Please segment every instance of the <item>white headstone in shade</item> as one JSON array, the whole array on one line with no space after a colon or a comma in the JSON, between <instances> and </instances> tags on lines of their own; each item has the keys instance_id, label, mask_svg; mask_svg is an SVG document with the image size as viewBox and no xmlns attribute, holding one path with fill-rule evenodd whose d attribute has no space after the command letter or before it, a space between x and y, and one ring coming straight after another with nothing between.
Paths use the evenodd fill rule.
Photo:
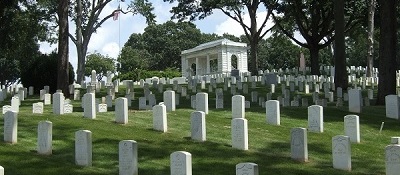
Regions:
<instances>
[{"instance_id":1,"label":"white headstone in shade","mask_svg":"<svg viewBox=\"0 0 400 175\"><path fill-rule=\"evenodd\" d=\"M236 165L236 175L259 175L258 165L254 163L246 162L244 163L240 163Z\"/></svg>"},{"instance_id":2,"label":"white headstone in shade","mask_svg":"<svg viewBox=\"0 0 400 175\"><path fill-rule=\"evenodd\" d=\"M137 151L138 149L137 142L133 140L124 140L119 142L119 175L138 175L138 155Z\"/></svg>"},{"instance_id":3,"label":"white headstone in shade","mask_svg":"<svg viewBox=\"0 0 400 175\"><path fill-rule=\"evenodd\" d=\"M349 91L349 95L348 93L349 99L349 104L348 102L349 108L349 112L360 113L361 113L362 109L362 104L361 106L362 100L361 90L356 89L352 89L350 90Z\"/></svg>"},{"instance_id":4,"label":"white headstone in shade","mask_svg":"<svg viewBox=\"0 0 400 175\"><path fill-rule=\"evenodd\" d=\"M113 107L113 99L112 95L107 95L106 98L106 103L109 108Z\"/></svg>"},{"instance_id":5,"label":"white headstone in shade","mask_svg":"<svg viewBox=\"0 0 400 175\"><path fill-rule=\"evenodd\" d=\"M208 94L203 92L201 92L196 94L196 111L202 111L206 113L204 114L208 114Z\"/></svg>"},{"instance_id":6,"label":"white headstone in shade","mask_svg":"<svg viewBox=\"0 0 400 175\"><path fill-rule=\"evenodd\" d=\"M22 89L24 88L20 88L18 91L18 93L20 101L24 101L25 99L25 91Z\"/></svg>"},{"instance_id":7,"label":"white headstone in shade","mask_svg":"<svg viewBox=\"0 0 400 175\"><path fill-rule=\"evenodd\" d=\"M206 141L206 130L205 113L202 111L195 111L191 113L191 139L198 141L202 141L200 142Z\"/></svg>"},{"instance_id":8,"label":"white headstone in shade","mask_svg":"<svg viewBox=\"0 0 400 175\"><path fill-rule=\"evenodd\" d=\"M2 108L2 114L4 114L8 111L11 111L11 106L9 105L4 105Z\"/></svg>"},{"instance_id":9,"label":"white headstone in shade","mask_svg":"<svg viewBox=\"0 0 400 175\"><path fill-rule=\"evenodd\" d=\"M351 147L350 138L347 136L339 135L332 138L332 150L333 166L335 169L339 169L344 170L351 171Z\"/></svg>"},{"instance_id":10,"label":"white headstone in shade","mask_svg":"<svg viewBox=\"0 0 400 175\"><path fill-rule=\"evenodd\" d=\"M274 125L280 125L280 110L279 101L275 100L270 100L265 102L267 103L265 104L266 108L266 119L267 123Z\"/></svg>"},{"instance_id":11,"label":"white headstone in shade","mask_svg":"<svg viewBox=\"0 0 400 175\"><path fill-rule=\"evenodd\" d=\"M224 96L223 98L223 93L216 93L216 109L223 109L224 107L224 98L223 100Z\"/></svg>"},{"instance_id":12,"label":"white headstone in shade","mask_svg":"<svg viewBox=\"0 0 400 175\"><path fill-rule=\"evenodd\" d=\"M173 111L175 111L176 107L175 102L175 91L169 90L165 91L164 90L163 96L163 100L165 105L168 112Z\"/></svg>"},{"instance_id":13,"label":"white headstone in shade","mask_svg":"<svg viewBox=\"0 0 400 175\"><path fill-rule=\"evenodd\" d=\"M48 121L40 121L38 125L38 133L37 146L37 150L38 154L47 155L51 155L52 153L52 122Z\"/></svg>"},{"instance_id":14,"label":"white headstone in shade","mask_svg":"<svg viewBox=\"0 0 400 175\"><path fill-rule=\"evenodd\" d=\"M146 97L139 97L139 108L140 110L145 109L147 109L147 106L146 101L147 103Z\"/></svg>"},{"instance_id":15,"label":"white headstone in shade","mask_svg":"<svg viewBox=\"0 0 400 175\"><path fill-rule=\"evenodd\" d=\"M400 137L391 137L391 144L400 144Z\"/></svg>"},{"instance_id":16,"label":"white headstone in shade","mask_svg":"<svg viewBox=\"0 0 400 175\"><path fill-rule=\"evenodd\" d=\"M91 131L87 130L80 130L76 132L75 133L75 161L76 165L85 166L91 166L92 164L92 135Z\"/></svg>"},{"instance_id":17,"label":"white headstone in shade","mask_svg":"<svg viewBox=\"0 0 400 175\"><path fill-rule=\"evenodd\" d=\"M73 105L71 104L64 104L64 114L68 114L73 113Z\"/></svg>"},{"instance_id":18,"label":"white headstone in shade","mask_svg":"<svg viewBox=\"0 0 400 175\"><path fill-rule=\"evenodd\" d=\"M3 92L0 87L0 102L4 101L4 97Z\"/></svg>"},{"instance_id":19,"label":"white headstone in shade","mask_svg":"<svg viewBox=\"0 0 400 175\"><path fill-rule=\"evenodd\" d=\"M321 133L323 132L323 107L318 105L313 105L308 107L308 129L310 132L314 132Z\"/></svg>"},{"instance_id":20,"label":"white headstone in shade","mask_svg":"<svg viewBox=\"0 0 400 175\"><path fill-rule=\"evenodd\" d=\"M18 121L17 119L18 113L14 111L7 111L4 115L4 141L8 143L13 143L11 144L17 143L17 134L18 130L17 129L18 125Z\"/></svg>"},{"instance_id":21,"label":"white headstone in shade","mask_svg":"<svg viewBox=\"0 0 400 175\"><path fill-rule=\"evenodd\" d=\"M41 102L36 102L38 103L33 103L32 106L32 113L41 114L43 113L43 103Z\"/></svg>"},{"instance_id":22,"label":"white headstone in shade","mask_svg":"<svg viewBox=\"0 0 400 175\"><path fill-rule=\"evenodd\" d=\"M292 128L291 131L291 158L298 161L303 162L307 162L308 160L308 150L307 133L307 129L305 128Z\"/></svg>"},{"instance_id":23,"label":"white headstone in shade","mask_svg":"<svg viewBox=\"0 0 400 175\"><path fill-rule=\"evenodd\" d=\"M248 128L247 119L241 118L233 118L231 122L231 127L232 143L232 147L237 149L244 150L248 150Z\"/></svg>"},{"instance_id":24,"label":"white headstone in shade","mask_svg":"<svg viewBox=\"0 0 400 175\"><path fill-rule=\"evenodd\" d=\"M101 113L109 111L107 109L107 104L98 104L98 112Z\"/></svg>"},{"instance_id":25,"label":"white headstone in shade","mask_svg":"<svg viewBox=\"0 0 400 175\"><path fill-rule=\"evenodd\" d=\"M19 97L15 96L13 98L12 96L11 103L11 110L16 112L20 112L19 111L20 102Z\"/></svg>"},{"instance_id":26,"label":"white headstone in shade","mask_svg":"<svg viewBox=\"0 0 400 175\"><path fill-rule=\"evenodd\" d=\"M387 95L385 98L386 116L387 118L398 119L399 119L400 114L399 109L400 111L400 97L397 95Z\"/></svg>"},{"instance_id":27,"label":"white headstone in shade","mask_svg":"<svg viewBox=\"0 0 400 175\"><path fill-rule=\"evenodd\" d=\"M344 118L344 123L345 135L348 136L349 136L351 142L360 143L360 131L359 120L359 116L355 115L346 115Z\"/></svg>"},{"instance_id":28,"label":"white headstone in shade","mask_svg":"<svg viewBox=\"0 0 400 175\"><path fill-rule=\"evenodd\" d=\"M166 132L167 132L167 115L166 106L163 104L159 104L161 105L155 105L152 110L153 112L153 129L157 131Z\"/></svg>"},{"instance_id":29,"label":"white headstone in shade","mask_svg":"<svg viewBox=\"0 0 400 175\"><path fill-rule=\"evenodd\" d=\"M76 100L80 100L80 91L78 90L74 90L73 99Z\"/></svg>"},{"instance_id":30,"label":"white headstone in shade","mask_svg":"<svg viewBox=\"0 0 400 175\"><path fill-rule=\"evenodd\" d=\"M400 171L400 145L389 145L385 147L385 159L386 175L398 175Z\"/></svg>"},{"instance_id":31,"label":"white headstone in shade","mask_svg":"<svg viewBox=\"0 0 400 175\"><path fill-rule=\"evenodd\" d=\"M127 124L128 122L128 106L127 99L122 97L120 97L116 99L115 106L115 121L116 123Z\"/></svg>"},{"instance_id":32,"label":"white headstone in shade","mask_svg":"<svg viewBox=\"0 0 400 175\"><path fill-rule=\"evenodd\" d=\"M44 86L45 93L50 93L50 86Z\"/></svg>"},{"instance_id":33,"label":"white headstone in shade","mask_svg":"<svg viewBox=\"0 0 400 175\"><path fill-rule=\"evenodd\" d=\"M46 93L45 95L44 93L44 105L51 105L51 94Z\"/></svg>"},{"instance_id":34,"label":"white headstone in shade","mask_svg":"<svg viewBox=\"0 0 400 175\"><path fill-rule=\"evenodd\" d=\"M173 152L170 156L170 174L173 175L192 175L192 158L190 153L189 152L181 151L175 151L177 152Z\"/></svg>"},{"instance_id":35,"label":"white headstone in shade","mask_svg":"<svg viewBox=\"0 0 400 175\"><path fill-rule=\"evenodd\" d=\"M0 175L4 175L4 169L1 165L0 168Z\"/></svg>"},{"instance_id":36,"label":"white headstone in shade","mask_svg":"<svg viewBox=\"0 0 400 175\"><path fill-rule=\"evenodd\" d=\"M96 114L95 99L95 94L91 93L86 93L83 98L84 108L84 117L87 118L94 119L96 118Z\"/></svg>"},{"instance_id":37,"label":"white headstone in shade","mask_svg":"<svg viewBox=\"0 0 400 175\"><path fill-rule=\"evenodd\" d=\"M241 95L236 95L232 97L232 118L245 118L245 97Z\"/></svg>"},{"instance_id":38,"label":"white headstone in shade","mask_svg":"<svg viewBox=\"0 0 400 175\"><path fill-rule=\"evenodd\" d=\"M64 113L64 103L65 99L63 93L57 92L53 94L53 107L52 109L54 114L59 115L65 114Z\"/></svg>"}]
</instances>

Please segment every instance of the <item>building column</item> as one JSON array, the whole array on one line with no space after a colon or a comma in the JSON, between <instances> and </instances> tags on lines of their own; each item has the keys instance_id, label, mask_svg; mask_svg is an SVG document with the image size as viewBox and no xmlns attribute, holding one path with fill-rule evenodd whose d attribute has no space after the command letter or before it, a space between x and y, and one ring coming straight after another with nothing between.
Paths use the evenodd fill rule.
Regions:
<instances>
[{"instance_id":1,"label":"building column","mask_svg":"<svg viewBox=\"0 0 400 175\"><path fill-rule=\"evenodd\" d=\"M211 55L207 54L207 58L206 69L206 73L209 74L210 74L210 56Z\"/></svg>"},{"instance_id":2,"label":"building column","mask_svg":"<svg viewBox=\"0 0 400 175\"><path fill-rule=\"evenodd\" d=\"M199 68L200 68L199 64L199 60L197 56L195 59L196 59L196 75L200 75L199 72Z\"/></svg>"}]
</instances>

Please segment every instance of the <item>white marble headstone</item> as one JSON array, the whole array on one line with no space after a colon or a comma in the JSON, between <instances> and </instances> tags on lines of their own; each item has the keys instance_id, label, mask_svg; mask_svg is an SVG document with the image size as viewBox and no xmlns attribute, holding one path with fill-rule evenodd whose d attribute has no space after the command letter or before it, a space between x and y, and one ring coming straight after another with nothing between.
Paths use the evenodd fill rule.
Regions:
<instances>
[{"instance_id":1,"label":"white marble headstone","mask_svg":"<svg viewBox=\"0 0 400 175\"><path fill-rule=\"evenodd\" d=\"M200 141L206 141L206 130L205 113L202 111L195 111L191 113L191 137L193 140Z\"/></svg>"},{"instance_id":2,"label":"white marble headstone","mask_svg":"<svg viewBox=\"0 0 400 175\"><path fill-rule=\"evenodd\" d=\"M350 138L347 136L346 136L339 135L332 138L332 149L333 167L336 169L338 169L350 171L351 169L351 149Z\"/></svg>"},{"instance_id":3,"label":"white marble headstone","mask_svg":"<svg viewBox=\"0 0 400 175\"><path fill-rule=\"evenodd\" d=\"M76 165L85 166L91 166L92 164L92 135L91 131L87 130L80 130L76 132L75 133L75 161Z\"/></svg>"},{"instance_id":4,"label":"white marble headstone","mask_svg":"<svg viewBox=\"0 0 400 175\"><path fill-rule=\"evenodd\" d=\"M348 136L349 136L351 142L358 143L360 143L360 131L359 120L359 116L355 115L346 115L344 118L344 123L345 135Z\"/></svg>"},{"instance_id":5,"label":"white marble headstone","mask_svg":"<svg viewBox=\"0 0 400 175\"><path fill-rule=\"evenodd\" d=\"M318 105L313 105L308 107L308 129L310 132L314 132L321 133L323 132L323 107Z\"/></svg>"},{"instance_id":6,"label":"white marble headstone","mask_svg":"<svg viewBox=\"0 0 400 175\"><path fill-rule=\"evenodd\" d=\"M248 162L244 162L246 163L240 163L236 165L236 175L259 175L258 166L257 164Z\"/></svg>"},{"instance_id":7,"label":"white marble headstone","mask_svg":"<svg viewBox=\"0 0 400 175\"><path fill-rule=\"evenodd\" d=\"M4 141L8 143L13 143L11 144L17 143L17 135L18 129L17 131L18 123L18 113L14 111L7 111L4 115L4 128L3 126L4 132Z\"/></svg>"},{"instance_id":8,"label":"white marble headstone","mask_svg":"<svg viewBox=\"0 0 400 175\"><path fill-rule=\"evenodd\" d=\"M173 175L192 175L192 158L190 153L189 152L181 151L175 151L177 152L173 152L170 156L170 174Z\"/></svg>"},{"instance_id":9,"label":"white marble headstone","mask_svg":"<svg viewBox=\"0 0 400 175\"><path fill-rule=\"evenodd\" d=\"M307 136L307 132L306 128L292 128L291 131L291 158L298 161L303 162L307 162L308 160L308 147Z\"/></svg>"},{"instance_id":10,"label":"white marble headstone","mask_svg":"<svg viewBox=\"0 0 400 175\"><path fill-rule=\"evenodd\" d=\"M280 125L280 110L279 101L275 100L270 100L265 103L266 108L266 119L267 123L274 125Z\"/></svg>"},{"instance_id":11,"label":"white marble headstone","mask_svg":"<svg viewBox=\"0 0 400 175\"><path fill-rule=\"evenodd\" d=\"M163 104L159 104L161 105L155 105L153 108L153 129L157 131L166 132L167 132L167 115L166 106Z\"/></svg>"},{"instance_id":12,"label":"white marble headstone","mask_svg":"<svg viewBox=\"0 0 400 175\"><path fill-rule=\"evenodd\" d=\"M51 155L52 153L52 122L48 121L40 121L38 125L38 133L37 146L37 150L38 154L47 155Z\"/></svg>"},{"instance_id":13,"label":"white marble headstone","mask_svg":"<svg viewBox=\"0 0 400 175\"><path fill-rule=\"evenodd\" d=\"M237 149L244 150L248 150L248 130L247 119L241 118L233 118L231 122L231 127L232 143L232 147Z\"/></svg>"},{"instance_id":14,"label":"white marble headstone","mask_svg":"<svg viewBox=\"0 0 400 175\"><path fill-rule=\"evenodd\" d=\"M137 148L138 150L137 142L133 140L124 140L119 142L119 174L122 175L138 175L138 159Z\"/></svg>"}]
</instances>

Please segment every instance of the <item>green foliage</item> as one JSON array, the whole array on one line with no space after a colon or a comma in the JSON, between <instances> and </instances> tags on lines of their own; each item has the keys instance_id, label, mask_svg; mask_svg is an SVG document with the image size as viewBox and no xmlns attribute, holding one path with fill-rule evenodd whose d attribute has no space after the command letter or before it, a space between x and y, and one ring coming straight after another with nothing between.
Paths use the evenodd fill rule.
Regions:
<instances>
[{"instance_id":1,"label":"green foliage","mask_svg":"<svg viewBox=\"0 0 400 175\"><path fill-rule=\"evenodd\" d=\"M90 77L92 70L95 70L97 75L96 76L98 81L101 81L104 76L106 76L108 71L111 71L113 74L115 71L115 62L113 58L106 56L102 55L99 53L95 53L88 55L86 60L85 75Z\"/></svg>"},{"instance_id":2,"label":"green foliage","mask_svg":"<svg viewBox=\"0 0 400 175\"><path fill-rule=\"evenodd\" d=\"M132 71L124 73L125 74L119 74L119 75L114 77L114 79L127 80L131 80L138 81L141 79L149 78L154 77L163 77L168 78L181 77L181 73L179 70L170 68L165 69L167 70L161 71L151 71L139 69L136 69Z\"/></svg>"},{"instance_id":3,"label":"green foliage","mask_svg":"<svg viewBox=\"0 0 400 175\"><path fill-rule=\"evenodd\" d=\"M5 85L6 87L16 82L18 79L20 75L19 61L15 59L12 59L0 58L0 83L1 85Z\"/></svg>"},{"instance_id":4,"label":"green foliage","mask_svg":"<svg viewBox=\"0 0 400 175\"><path fill-rule=\"evenodd\" d=\"M277 69L281 68L284 69L289 68L293 68L298 66L298 61L300 53L300 47L293 44L288 37L283 35L275 34L265 40L262 40L259 45L258 53L259 57L259 63L260 69L264 70L269 69Z\"/></svg>"},{"instance_id":5,"label":"green foliage","mask_svg":"<svg viewBox=\"0 0 400 175\"><path fill-rule=\"evenodd\" d=\"M149 68L149 63L152 58L152 56L147 50L143 49L134 49L134 48L130 46L127 46L123 47L120 55L117 60L119 65L118 67L117 65L117 70L122 74L129 73L127 72L133 71L136 69L143 69L145 70Z\"/></svg>"},{"instance_id":6,"label":"green foliage","mask_svg":"<svg viewBox=\"0 0 400 175\"><path fill-rule=\"evenodd\" d=\"M137 53L142 53L134 57L140 56L144 56L144 58L140 58L140 60L136 60L134 64L126 65L128 61L119 60L121 63L121 67L128 67L130 70L142 67L145 68L145 61L141 59L147 59L149 70L164 70L167 68L174 68L181 69L181 59L180 55L183 50L195 47L202 43L202 36L200 31L193 23L187 22L180 22L176 23L172 21L167 21L166 23L147 26L143 34L132 34L124 47L129 47L135 48ZM124 55L121 55L121 59L136 59L134 58L130 58ZM122 49L124 50L129 51L129 49ZM139 50L146 50L147 52ZM135 66L137 67L130 67Z\"/></svg>"},{"instance_id":7,"label":"green foliage","mask_svg":"<svg viewBox=\"0 0 400 175\"><path fill-rule=\"evenodd\" d=\"M21 70L21 83L26 87L33 86L36 92L40 92L38 91L47 85L50 87L51 94L57 90L57 65L58 60L57 53L52 53L50 54L43 54L37 57L33 58L31 64ZM73 68L69 62L69 82L74 82L74 76L75 76Z\"/></svg>"}]
</instances>

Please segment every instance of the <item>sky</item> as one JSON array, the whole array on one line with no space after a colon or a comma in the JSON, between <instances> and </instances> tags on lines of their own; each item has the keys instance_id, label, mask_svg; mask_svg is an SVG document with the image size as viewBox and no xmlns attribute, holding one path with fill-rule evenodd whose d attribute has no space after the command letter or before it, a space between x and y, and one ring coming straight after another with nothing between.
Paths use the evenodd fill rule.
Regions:
<instances>
[{"instance_id":1,"label":"sky","mask_svg":"<svg viewBox=\"0 0 400 175\"><path fill-rule=\"evenodd\" d=\"M145 18L139 15L125 14L121 14L116 22L112 18L103 23L103 25L93 34L88 46L88 54L97 52L98 53L109 56L116 59L121 48L129 38L132 33L143 33L146 26ZM202 20L193 21L202 33L215 33L219 35L226 33L239 36L245 33L239 24L218 10L215 10L213 14ZM177 4L171 4L162 0L149 0L152 2L154 9L153 13L156 14L156 18L157 24L161 24L171 19L172 14L169 12L173 6ZM75 71L77 67L77 57L76 48L70 39L69 46L69 60L73 66ZM114 10L118 8L118 1L111 1L104 9L100 17L100 19L109 14L111 14ZM43 53L49 53L57 48L57 44L50 45L47 43L40 43L40 51ZM69 28L70 33L75 34L75 24L70 21ZM266 13L261 10L258 15L260 21L264 19ZM124 2L120 2L122 9L125 9L130 1L128 0ZM272 26L271 19L266 28ZM248 16L244 23L249 23L249 20Z\"/></svg>"}]
</instances>

